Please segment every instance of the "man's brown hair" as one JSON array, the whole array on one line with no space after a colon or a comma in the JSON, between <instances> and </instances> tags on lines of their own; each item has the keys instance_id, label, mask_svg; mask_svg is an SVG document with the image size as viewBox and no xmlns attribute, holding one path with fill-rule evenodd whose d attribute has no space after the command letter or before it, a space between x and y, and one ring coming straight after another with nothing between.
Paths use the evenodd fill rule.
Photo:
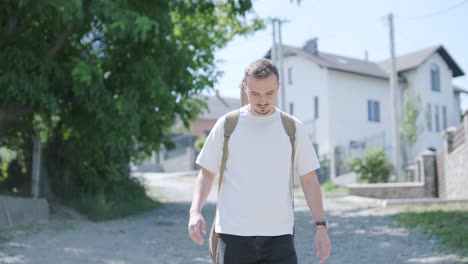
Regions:
<instances>
[{"instance_id":1,"label":"man's brown hair","mask_svg":"<svg viewBox=\"0 0 468 264\"><path fill-rule=\"evenodd\" d=\"M246 68L245 68L243 81L245 82L247 79L249 77L257 79L263 79L268 77L272 74L274 74L277 78L278 81L279 79L279 75L277 67L273 64L271 60L265 59L258 59L248 64Z\"/></svg>"}]
</instances>

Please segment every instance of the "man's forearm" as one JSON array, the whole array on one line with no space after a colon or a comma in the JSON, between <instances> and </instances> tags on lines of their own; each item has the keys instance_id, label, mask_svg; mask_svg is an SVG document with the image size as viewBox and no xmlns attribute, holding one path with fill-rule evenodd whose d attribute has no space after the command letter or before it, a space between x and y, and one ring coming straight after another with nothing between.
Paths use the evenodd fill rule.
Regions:
<instances>
[{"instance_id":1,"label":"man's forearm","mask_svg":"<svg viewBox=\"0 0 468 264\"><path fill-rule=\"evenodd\" d=\"M308 205L312 215L315 220L325 219L325 215L324 215L322 195L318 178L315 171L312 171L300 177L301 181L302 188Z\"/></svg>"},{"instance_id":2,"label":"man's forearm","mask_svg":"<svg viewBox=\"0 0 468 264\"><path fill-rule=\"evenodd\" d=\"M190 210L190 212L201 212L201 210L210 192L215 176L215 174L210 172L205 169L201 169L198 175L196 180L192 203Z\"/></svg>"}]
</instances>

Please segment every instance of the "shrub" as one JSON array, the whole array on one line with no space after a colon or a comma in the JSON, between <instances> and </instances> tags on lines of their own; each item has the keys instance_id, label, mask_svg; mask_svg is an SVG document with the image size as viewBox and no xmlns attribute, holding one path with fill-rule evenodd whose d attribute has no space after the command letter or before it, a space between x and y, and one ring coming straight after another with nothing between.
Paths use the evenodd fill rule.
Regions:
<instances>
[{"instance_id":1,"label":"shrub","mask_svg":"<svg viewBox=\"0 0 468 264\"><path fill-rule=\"evenodd\" d=\"M373 183L386 182L388 181L390 174L393 170L393 166L386 158L384 149L380 147L370 147L366 148L364 157L360 158L354 158L348 159L344 161L349 170L358 174L358 181L361 182Z\"/></svg>"},{"instance_id":2,"label":"shrub","mask_svg":"<svg viewBox=\"0 0 468 264\"><path fill-rule=\"evenodd\" d=\"M0 181L4 181L8 176L8 168L10 164L16 157L16 152L13 151L5 147L0 147Z\"/></svg>"},{"instance_id":3,"label":"shrub","mask_svg":"<svg viewBox=\"0 0 468 264\"><path fill-rule=\"evenodd\" d=\"M200 152L207 138L207 136L205 135L203 135L197 138L197 139L194 143L194 148L198 151L196 152Z\"/></svg>"}]
</instances>

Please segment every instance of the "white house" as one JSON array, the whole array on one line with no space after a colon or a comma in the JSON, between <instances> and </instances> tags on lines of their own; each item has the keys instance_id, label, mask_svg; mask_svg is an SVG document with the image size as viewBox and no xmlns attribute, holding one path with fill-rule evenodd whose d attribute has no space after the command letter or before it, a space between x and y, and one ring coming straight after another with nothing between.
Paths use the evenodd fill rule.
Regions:
<instances>
[{"instance_id":1,"label":"white house","mask_svg":"<svg viewBox=\"0 0 468 264\"><path fill-rule=\"evenodd\" d=\"M345 158L361 153L365 146L371 144L385 147L388 157L391 158L392 144L391 109L389 77L390 61L374 62L322 52L317 49L317 39L308 41L303 48L282 45L284 77L281 85L285 92L285 105L280 107L296 116L306 124L310 137L316 143L318 155L324 159L330 158L331 164L331 178L347 171L341 161ZM400 91L402 99L410 92L418 92L421 99L421 108L418 123L422 131L412 150L413 156L428 148L434 148L438 151L442 146L441 132L448 126L456 126L461 122L460 93L468 93L459 87L453 87L452 78L465 75L443 46L437 46L396 57ZM271 58L271 49L264 57Z\"/></svg>"}]
</instances>

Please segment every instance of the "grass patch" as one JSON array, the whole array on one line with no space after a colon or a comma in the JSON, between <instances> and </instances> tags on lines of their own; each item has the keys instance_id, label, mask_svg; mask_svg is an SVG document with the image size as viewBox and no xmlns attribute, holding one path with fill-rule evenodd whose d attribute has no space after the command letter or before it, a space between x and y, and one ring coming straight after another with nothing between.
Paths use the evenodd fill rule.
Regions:
<instances>
[{"instance_id":1,"label":"grass patch","mask_svg":"<svg viewBox=\"0 0 468 264\"><path fill-rule=\"evenodd\" d=\"M146 189L146 193L150 199L151 198L154 201L160 201L165 199L166 198L162 191L159 188L155 187L151 187L149 186L144 189Z\"/></svg>"},{"instance_id":2,"label":"grass patch","mask_svg":"<svg viewBox=\"0 0 468 264\"><path fill-rule=\"evenodd\" d=\"M334 202L340 205L347 206L349 206L353 208L366 208L370 207L368 206L351 201L342 199L336 199Z\"/></svg>"},{"instance_id":3,"label":"grass patch","mask_svg":"<svg viewBox=\"0 0 468 264\"><path fill-rule=\"evenodd\" d=\"M327 181L321 185L321 191L323 195L344 195L348 194L348 188L333 184L331 181ZM301 187L297 187L295 188L294 189L294 197L297 199L305 199L305 197Z\"/></svg>"},{"instance_id":4,"label":"grass patch","mask_svg":"<svg viewBox=\"0 0 468 264\"><path fill-rule=\"evenodd\" d=\"M134 198L127 200L123 200L107 199L100 195L85 195L80 197L81 198L76 200L64 201L65 205L69 206L76 209L81 213L85 214L90 220L97 221L102 221L115 219L133 215L155 208L160 204L154 201L148 197Z\"/></svg>"},{"instance_id":5,"label":"grass patch","mask_svg":"<svg viewBox=\"0 0 468 264\"><path fill-rule=\"evenodd\" d=\"M3 244L4 244L9 241L9 238L8 238L4 236L0 235L0 245Z\"/></svg>"},{"instance_id":6,"label":"grass patch","mask_svg":"<svg viewBox=\"0 0 468 264\"><path fill-rule=\"evenodd\" d=\"M183 175L185 176L181 176L177 177L177 180L182 182L186 182L193 183L196 181L197 177L197 175Z\"/></svg>"},{"instance_id":7,"label":"grass patch","mask_svg":"<svg viewBox=\"0 0 468 264\"><path fill-rule=\"evenodd\" d=\"M442 244L449 249L456 251L456 253L464 257L468 257L468 203L458 203L456 204L435 205L408 207L404 207L401 212L394 216L399 223L404 227L419 230L427 234L437 236Z\"/></svg>"},{"instance_id":8,"label":"grass patch","mask_svg":"<svg viewBox=\"0 0 468 264\"><path fill-rule=\"evenodd\" d=\"M67 231L76 230L76 226L72 221L66 220L59 225L53 226L52 229L58 232L63 231Z\"/></svg>"},{"instance_id":9,"label":"grass patch","mask_svg":"<svg viewBox=\"0 0 468 264\"><path fill-rule=\"evenodd\" d=\"M303 191L301 187L298 187L294 188L294 198L300 200L305 200L305 197Z\"/></svg>"},{"instance_id":10,"label":"grass patch","mask_svg":"<svg viewBox=\"0 0 468 264\"><path fill-rule=\"evenodd\" d=\"M321 190L323 194L332 195L344 195L348 194L348 190L346 187L340 186L335 184L330 181L327 181L321 185Z\"/></svg>"},{"instance_id":11,"label":"grass patch","mask_svg":"<svg viewBox=\"0 0 468 264\"><path fill-rule=\"evenodd\" d=\"M152 195L146 191L144 186L136 181L127 181L119 185L113 186L112 189L105 192L91 193L82 193L73 199L68 198L63 200L62 203L77 210L81 213L87 216L90 220L97 221L102 221L115 219L138 214L158 207L161 203L156 199L150 196Z\"/></svg>"}]
</instances>

